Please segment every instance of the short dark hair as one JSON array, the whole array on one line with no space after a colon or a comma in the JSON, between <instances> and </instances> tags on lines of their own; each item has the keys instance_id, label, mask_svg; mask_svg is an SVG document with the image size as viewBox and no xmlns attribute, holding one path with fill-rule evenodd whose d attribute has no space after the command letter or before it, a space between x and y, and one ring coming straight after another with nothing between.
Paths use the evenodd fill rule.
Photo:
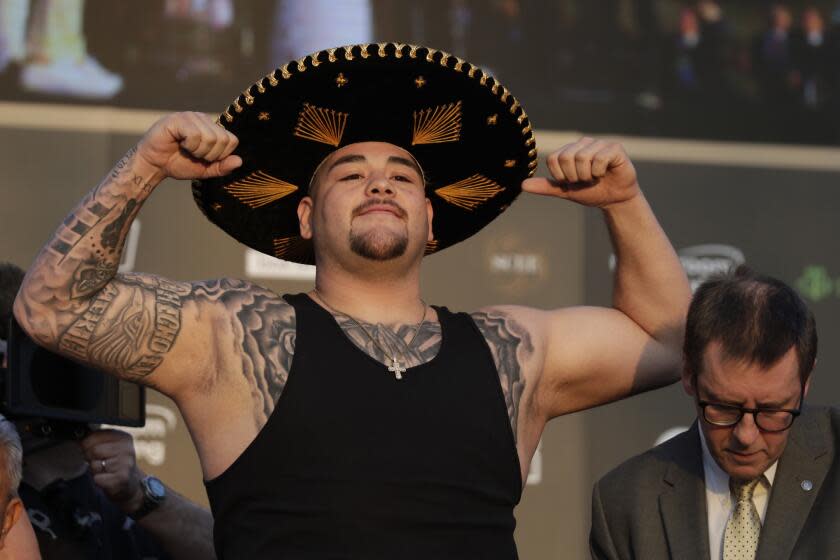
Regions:
<instances>
[{"instance_id":1,"label":"short dark hair","mask_svg":"<svg viewBox=\"0 0 840 560\"><path fill-rule=\"evenodd\" d=\"M817 351L817 336L815 318L806 304L793 288L774 278L757 274L746 267L739 267L735 272L709 280L700 286L695 293L688 312L684 345L685 366L688 374L695 376L703 369L703 354L711 342L719 342L726 359L741 360L767 368L781 359L791 348L795 348L798 358L800 380L804 385L814 367Z\"/></svg>"},{"instance_id":2,"label":"short dark hair","mask_svg":"<svg viewBox=\"0 0 840 560\"><path fill-rule=\"evenodd\" d=\"M9 327L12 314L13 303L22 282L25 274L23 270L14 264L6 262L0 262L0 339L8 340L9 334Z\"/></svg>"}]
</instances>

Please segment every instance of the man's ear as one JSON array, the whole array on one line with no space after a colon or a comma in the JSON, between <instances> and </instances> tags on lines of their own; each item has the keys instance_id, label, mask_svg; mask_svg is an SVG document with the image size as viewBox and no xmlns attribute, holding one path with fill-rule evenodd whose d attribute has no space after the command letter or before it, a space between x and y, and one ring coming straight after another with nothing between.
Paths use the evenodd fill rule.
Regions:
<instances>
[{"instance_id":1,"label":"man's ear","mask_svg":"<svg viewBox=\"0 0 840 560\"><path fill-rule=\"evenodd\" d=\"M19 497L13 497L9 501L5 510L5 514L0 532L0 548L2 548L5 543L5 539L18 520L23 511L23 504Z\"/></svg>"},{"instance_id":2,"label":"man's ear","mask_svg":"<svg viewBox=\"0 0 840 560\"><path fill-rule=\"evenodd\" d=\"M428 232L427 241L430 242L434 240L433 223L433 219L434 213L432 204L429 198L426 198L426 207L428 228Z\"/></svg>"},{"instance_id":3,"label":"man's ear","mask_svg":"<svg viewBox=\"0 0 840 560\"><path fill-rule=\"evenodd\" d=\"M312 214L313 201L310 196L306 196L301 199L297 208L297 213L299 220L299 226L301 237L304 239L312 239L311 213Z\"/></svg>"},{"instance_id":4,"label":"man's ear","mask_svg":"<svg viewBox=\"0 0 840 560\"><path fill-rule=\"evenodd\" d=\"M686 367L684 366L682 371L681 380L683 388L687 395L694 397L695 395L695 386L694 375L690 373Z\"/></svg>"}]
</instances>

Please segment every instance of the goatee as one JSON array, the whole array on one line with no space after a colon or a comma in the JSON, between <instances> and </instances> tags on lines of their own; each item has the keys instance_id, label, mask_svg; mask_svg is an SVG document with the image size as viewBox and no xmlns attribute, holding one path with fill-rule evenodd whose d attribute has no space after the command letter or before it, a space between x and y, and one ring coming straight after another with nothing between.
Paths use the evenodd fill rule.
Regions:
<instances>
[{"instance_id":1,"label":"goatee","mask_svg":"<svg viewBox=\"0 0 840 560\"><path fill-rule=\"evenodd\" d=\"M384 261L396 258L401 256L406 252L408 241L407 236L383 235L372 232L364 234L354 234L351 230L349 238L351 250L358 255L371 260L380 261Z\"/></svg>"}]
</instances>

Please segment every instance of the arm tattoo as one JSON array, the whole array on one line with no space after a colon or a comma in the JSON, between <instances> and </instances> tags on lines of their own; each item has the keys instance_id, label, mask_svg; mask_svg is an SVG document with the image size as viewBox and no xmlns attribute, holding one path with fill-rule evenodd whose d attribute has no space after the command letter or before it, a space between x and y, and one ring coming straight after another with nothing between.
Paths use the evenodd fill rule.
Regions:
<instances>
[{"instance_id":1,"label":"arm tattoo","mask_svg":"<svg viewBox=\"0 0 840 560\"><path fill-rule=\"evenodd\" d=\"M223 305L233 338L231 350L240 360L242 374L249 384L257 415L263 423L271 413L285 385L294 355L296 324L293 308L272 292L239 280L225 279L190 284L176 283L150 275L122 274L99 291L86 309L59 339L59 347L62 352L84 362L93 363L119 373L123 377L141 382L158 367L174 344L181 330L181 310L188 302L201 306L210 304ZM212 384L212 379L223 373L211 365L214 371L208 372L205 388Z\"/></svg>"},{"instance_id":2,"label":"arm tattoo","mask_svg":"<svg viewBox=\"0 0 840 560\"><path fill-rule=\"evenodd\" d=\"M128 274L118 277L118 281L108 282L96 295L85 310L58 339L59 349L81 361L97 364L130 379L139 380L152 373L162 361L164 355L171 349L180 330L182 298L189 294L187 285L175 283L153 276Z\"/></svg>"},{"instance_id":3,"label":"arm tattoo","mask_svg":"<svg viewBox=\"0 0 840 560\"><path fill-rule=\"evenodd\" d=\"M525 379L522 373L523 365L533 354L534 349L528 331L518 322L508 314L500 311L493 310L471 313L472 317L487 342L496 365L503 392L508 413L515 439L517 438L517 427L520 404L525 387Z\"/></svg>"}]
</instances>

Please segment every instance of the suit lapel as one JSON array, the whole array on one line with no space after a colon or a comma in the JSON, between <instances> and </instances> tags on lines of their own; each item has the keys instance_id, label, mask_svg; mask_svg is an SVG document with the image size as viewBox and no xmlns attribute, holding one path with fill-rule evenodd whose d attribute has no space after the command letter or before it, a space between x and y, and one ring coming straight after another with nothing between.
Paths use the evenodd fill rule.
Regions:
<instances>
[{"instance_id":1,"label":"suit lapel","mask_svg":"<svg viewBox=\"0 0 840 560\"><path fill-rule=\"evenodd\" d=\"M671 558L709 560L708 526L705 491L705 484L698 428L696 421L690 430L674 438L673 457L663 477L664 489L659 497L660 509Z\"/></svg>"},{"instance_id":2,"label":"suit lapel","mask_svg":"<svg viewBox=\"0 0 840 560\"><path fill-rule=\"evenodd\" d=\"M787 446L780 459L767 510L767 514L762 528L756 557L761 560L782 559L790 558L794 546L830 467L830 442L825 434L830 433L828 427L820 424L825 421L825 415L805 412L794 425Z\"/></svg>"}]
</instances>

